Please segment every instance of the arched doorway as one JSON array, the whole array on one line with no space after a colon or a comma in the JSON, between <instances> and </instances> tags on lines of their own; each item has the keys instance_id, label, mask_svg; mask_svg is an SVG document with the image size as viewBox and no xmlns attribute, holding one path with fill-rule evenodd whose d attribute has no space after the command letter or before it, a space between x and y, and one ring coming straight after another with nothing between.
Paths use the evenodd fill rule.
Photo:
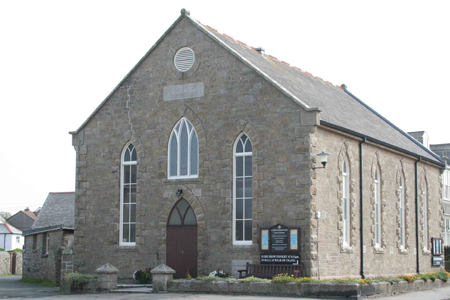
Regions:
<instances>
[{"instance_id":1,"label":"arched doorway","mask_svg":"<svg viewBox=\"0 0 450 300\"><path fill-rule=\"evenodd\" d=\"M197 239L198 235L197 230L197 221L193 209L185 199L181 199L173 207L168 220L167 227L166 252L166 261L167 265L176 271L173 278L185 278L188 273L193 277L197 277Z\"/></svg>"}]
</instances>

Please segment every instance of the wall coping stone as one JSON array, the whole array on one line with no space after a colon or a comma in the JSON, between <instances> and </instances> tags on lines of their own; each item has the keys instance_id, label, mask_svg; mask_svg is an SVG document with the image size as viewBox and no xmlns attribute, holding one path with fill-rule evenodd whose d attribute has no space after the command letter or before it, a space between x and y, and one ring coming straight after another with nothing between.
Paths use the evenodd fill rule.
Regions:
<instances>
[{"instance_id":1,"label":"wall coping stone","mask_svg":"<svg viewBox=\"0 0 450 300\"><path fill-rule=\"evenodd\" d=\"M277 296L300 297L329 297L333 296L346 297L352 299L359 299L362 297L381 297L401 294L450 286L450 281L444 282L438 279L431 281L417 280L411 283L405 281L395 282L373 282L372 284L362 285L351 283L346 284L324 283L287 283L283 284L268 282L209 281L180 279L172 281L168 284L168 292L202 293L215 294L252 295Z\"/></svg>"},{"instance_id":2,"label":"wall coping stone","mask_svg":"<svg viewBox=\"0 0 450 300\"><path fill-rule=\"evenodd\" d=\"M95 272L98 274L118 274L119 270L110 264L108 263L105 264L97 269Z\"/></svg>"},{"instance_id":3,"label":"wall coping stone","mask_svg":"<svg viewBox=\"0 0 450 300\"><path fill-rule=\"evenodd\" d=\"M158 266L150 271L153 274L173 274L177 272L168 266L164 264L162 264Z\"/></svg>"}]
</instances>

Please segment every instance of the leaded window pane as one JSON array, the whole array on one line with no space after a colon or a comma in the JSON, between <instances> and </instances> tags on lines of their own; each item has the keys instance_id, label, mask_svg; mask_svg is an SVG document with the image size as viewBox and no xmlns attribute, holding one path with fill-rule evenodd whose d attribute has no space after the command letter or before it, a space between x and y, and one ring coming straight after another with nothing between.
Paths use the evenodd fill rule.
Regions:
<instances>
[{"instance_id":1,"label":"leaded window pane","mask_svg":"<svg viewBox=\"0 0 450 300\"><path fill-rule=\"evenodd\" d=\"M184 176L188 175L188 134L186 126L183 123L181 128L180 145L180 176Z\"/></svg>"},{"instance_id":2,"label":"leaded window pane","mask_svg":"<svg viewBox=\"0 0 450 300\"><path fill-rule=\"evenodd\" d=\"M135 183L138 181L136 180L137 174L137 166L135 165L131 165L131 179L130 183L136 184Z\"/></svg>"},{"instance_id":3,"label":"leaded window pane","mask_svg":"<svg viewBox=\"0 0 450 300\"><path fill-rule=\"evenodd\" d=\"M236 219L243 219L243 201L245 200L241 199L236 199Z\"/></svg>"},{"instance_id":4,"label":"leaded window pane","mask_svg":"<svg viewBox=\"0 0 450 300\"><path fill-rule=\"evenodd\" d=\"M172 212L171 216L169 220L169 225L182 225L181 217L176 209L175 208Z\"/></svg>"},{"instance_id":5,"label":"leaded window pane","mask_svg":"<svg viewBox=\"0 0 450 300\"><path fill-rule=\"evenodd\" d=\"M191 141L191 149L190 153L191 157L191 165L190 163L191 169L191 174L189 175L197 175L198 173L198 169L197 171L198 165L198 142L196 133L193 130Z\"/></svg>"},{"instance_id":6,"label":"leaded window pane","mask_svg":"<svg viewBox=\"0 0 450 300\"><path fill-rule=\"evenodd\" d=\"M124 183L126 184L130 183L130 172L131 166L125 166L123 167L124 169Z\"/></svg>"},{"instance_id":7,"label":"leaded window pane","mask_svg":"<svg viewBox=\"0 0 450 300\"><path fill-rule=\"evenodd\" d=\"M189 207L189 205L186 200L183 199L178 202L177 207L182 217L183 216L184 216L188 207Z\"/></svg>"},{"instance_id":8,"label":"leaded window pane","mask_svg":"<svg viewBox=\"0 0 450 300\"><path fill-rule=\"evenodd\" d=\"M250 240L251 242L252 238L252 220L246 220L245 223L245 240Z\"/></svg>"},{"instance_id":9,"label":"leaded window pane","mask_svg":"<svg viewBox=\"0 0 450 300\"><path fill-rule=\"evenodd\" d=\"M236 223L236 237L235 237L237 241L243 241L243 221L241 220L237 220Z\"/></svg>"},{"instance_id":10,"label":"leaded window pane","mask_svg":"<svg viewBox=\"0 0 450 300\"><path fill-rule=\"evenodd\" d=\"M243 176L243 163L244 157L236 157L236 176Z\"/></svg>"},{"instance_id":11,"label":"leaded window pane","mask_svg":"<svg viewBox=\"0 0 450 300\"><path fill-rule=\"evenodd\" d=\"M252 156L246 156L245 159L245 176L252 176Z\"/></svg>"},{"instance_id":12,"label":"leaded window pane","mask_svg":"<svg viewBox=\"0 0 450 300\"><path fill-rule=\"evenodd\" d=\"M236 178L236 198L242 198L243 196L243 180L245 179L241 178Z\"/></svg>"},{"instance_id":13,"label":"leaded window pane","mask_svg":"<svg viewBox=\"0 0 450 300\"><path fill-rule=\"evenodd\" d=\"M249 139L245 145L245 152L252 152L252 146L250 141Z\"/></svg>"},{"instance_id":14,"label":"leaded window pane","mask_svg":"<svg viewBox=\"0 0 450 300\"><path fill-rule=\"evenodd\" d=\"M132 243L136 242L136 224L130 224L130 242L132 242Z\"/></svg>"},{"instance_id":15,"label":"leaded window pane","mask_svg":"<svg viewBox=\"0 0 450 300\"><path fill-rule=\"evenodd\" d=\"M245 202L245 219L252 219L252 200L250 199L246 199Z\"/></svg>"},{"instance_id":16,"label":"leaded window pane","mask_svg":"<svg viewBox=\"0 0 450 300\"><path fill-rule=\"evenodd\" d=\"M243 145L241 140L239 140L237 144L236 151L236 153L242 153L243 151Z\"/></svg>"},{"instance_id":17,"label":"leaded window pane","mask_svg":"<svg viewBox=\"0 0 450 300\"><path fill-rule=\"evenodd\" d=\"M135 185L131 187L130 202L132 203L136 203L136 187Z\"/></svg>"},{"instance_id":18,"label":"leaded window pane","mask_svg":"<svg viewBox=\"0 0 450 300\"><path fill-rule=\"evenodd\" d=\"M186 214L184 221L184 225L196 225L196 219L193 211L191 207L190 207Z\"/></svg>"},{"instance_id":19,"label":"leaded window pane","mask_svg":"<svg viewBox=\"0 0 450 300\"><path fill-rule=\"evenodd\" d=\"M251 177L249 178L245 178L245 197L252 197L252 179Z\"/></svg>"},{"instance_id":20,"label":"leaded window pane","mask_svg":"<svg viewBox=\"0 0 450 300\"><path fill-rule=\"evenodd\" d=\"M124 224L123 227L123 242L129 242L129 226L128 224Z\"/></svg>"},{"instance_id":21,"label":"leaded window pane","mask_svg":"<svg viewBox=\"0 0 450 300\"><path fill-rule=\"evenodd\" d=\"M172 133L172 135L170 145L170 176L177 176L178 155L178 145L177 138L175 133Z\"/></svg>"}]
</instances>

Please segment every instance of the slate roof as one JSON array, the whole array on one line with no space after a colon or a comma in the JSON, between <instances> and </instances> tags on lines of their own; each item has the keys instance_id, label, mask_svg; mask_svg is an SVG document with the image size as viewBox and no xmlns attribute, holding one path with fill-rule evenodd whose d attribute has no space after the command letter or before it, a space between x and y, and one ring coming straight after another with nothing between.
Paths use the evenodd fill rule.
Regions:
<instances>
[{"instance_id":1,"label":"slate roof","mask_svg":"<svg viewBox=\"0 0 450 300\"><path fill-rule=\"evenodd\" d=\"M0 223L0 234L5 234L3 233L10 234L16 234L21 235L22 233L22 231L9 224L5 223Z\"/></svg>"},{"instance_id":2,"label":"slate roof","mask_svg":"<svg viewBox=\"0 0 450 300\"><path fill-rule=\"evenodd\" d=\"M58 225L63 225L68 228L74 228L75 202L75 192L66 192L64 193L49 193L49 194L44 204L31 229L34 230L34 229Z\"/></svg>"},{"instance_id":3,"label":"slate roof","mask_svg":"<svg viewBox=\"0 0 450 300\"><path fill-rule=\"evenodd\" d=\"M33 220L36 220L36 216L33 212L29 211L22 210L18 212L9 218L7 219L10 219L21 213L29 217Z\"/></svg>"},{"instance_id":4,"label":"slate roof","mask_svg":"<svg viewBox=\"0 0 450 300\"><path fill-rule=\"evenodd\" d=\"M279 60L272 56L261 55L256 49L219 32L211 27L205 26L198 21L192 18L182 10L182 14L112 92L108 96L80 127L77 131L69 133L76 134L87 123L126 79L176 25L184 16L204 32L274 85L279 90L307 110L321 110L320 116L321 124L330 127L340 130L344 130L355 135L414 156L419 156L425 160L444 166L443 162L439 157L406 133L391 123L349 92L346 88L337 87L332 84Z\"/></svg>"}]
</instances>

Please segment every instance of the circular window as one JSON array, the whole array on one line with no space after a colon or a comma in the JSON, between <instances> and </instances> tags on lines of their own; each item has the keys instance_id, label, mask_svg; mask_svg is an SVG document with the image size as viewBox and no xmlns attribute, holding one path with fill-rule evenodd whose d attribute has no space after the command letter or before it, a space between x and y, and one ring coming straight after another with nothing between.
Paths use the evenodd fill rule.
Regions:
<instances>
[{"instance_id":1,"label":"circular window","mask_svg":"<svg viewBox=\"0 0 450 300\"><path fill-rule=\"evenodd\" d=\"M175 55L174 60L174 64L177 70L181 72L185 72L189 70L193 65L195 61L195 57L194 53L192 49L187 47L184 47L177 51Z\"/></svg>"}]
</instances>

